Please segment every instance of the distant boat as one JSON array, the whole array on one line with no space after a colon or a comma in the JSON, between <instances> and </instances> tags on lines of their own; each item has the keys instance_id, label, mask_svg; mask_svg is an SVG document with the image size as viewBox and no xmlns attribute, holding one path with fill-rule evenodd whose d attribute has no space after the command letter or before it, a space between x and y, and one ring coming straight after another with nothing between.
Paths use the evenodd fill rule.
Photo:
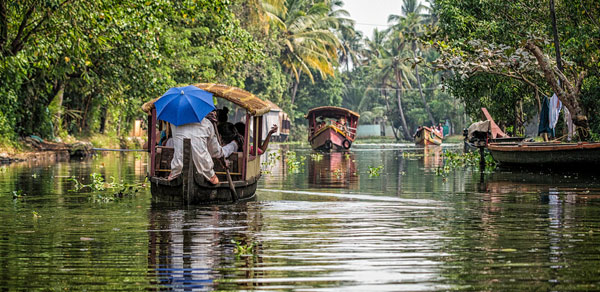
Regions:
<instances>
[{"instance_id":1,"label":"distant boat","mask_svg":"<svg viewBox=\"0 0 600 292\"><path fill-rule=\"evenodd\" d=\"M309 122L309 128L308 139L313 150L346 150L350 148L355 139L358 124L359 114L344 108L332 106L324 106L310 109L306 115Z\"/></svg>"},{"instance_id":2,"label":"distant boat","mask_svg":"<svg viewBox=\"0 0 600 292\"><path fill-rule=\"evenodd\" d=\"M557 142L525 142L521 143L488 143L487 148L496 162L503 166L513 166L577 170L580 169L597 169L600 167L600 142L561 143Z\"/></svg>"},{"instance_id":3,"label":"distant boat","mask_svg":"<svg viewBox=\"0 0 600 292\"><path fill-rule=\"evenodd\" d=\"M417 130L417 131L414 136L414 138L415 144L427 146L428 145L441 145L442 143L442 138L443 140L442 134L432 128L426 127L422 127Z\"/></svg>"}]
</instances>

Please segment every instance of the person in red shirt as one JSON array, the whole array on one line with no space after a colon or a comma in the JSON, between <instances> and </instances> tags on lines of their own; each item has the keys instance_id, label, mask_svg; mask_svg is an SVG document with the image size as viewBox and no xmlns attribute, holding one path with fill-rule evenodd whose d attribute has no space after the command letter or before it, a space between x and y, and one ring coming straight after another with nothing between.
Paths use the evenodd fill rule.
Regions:
<instances>
[{"instance_id":1,"label":"person in red shirt","mask_svg":"<svg viewBox=\"0 0 600 292\"><path fill-rule=\"evenodd\" d=\"M261 155L267 150L270 139L273 133L277 132L278 128L278 126L274 124L271 128L266 137L262 143L257 149L258 155ZM243 137L245 133L245 124L241 122L239 122L234 125L238 134ZM238 151L243 151L243 145L239 145ZM250 151L250 153L254 152L253 149L254 146L251 146Z\"/></svg>"}]
</instances>

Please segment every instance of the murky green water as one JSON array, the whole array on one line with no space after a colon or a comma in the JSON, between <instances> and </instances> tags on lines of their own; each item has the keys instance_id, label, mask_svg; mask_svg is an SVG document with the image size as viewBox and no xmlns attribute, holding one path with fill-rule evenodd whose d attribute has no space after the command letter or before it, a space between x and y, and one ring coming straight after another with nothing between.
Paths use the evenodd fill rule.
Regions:
<instances>
[{"instance_id":1,"label":"murky green water","mask_svg":"<svg viewBox=\"0 0 600 292\"><path fill-rule=\"evenodd\" d=\"M144 182L147 158L139 155L110 153L88 161L51 164L20 164L0 167L0 290L88 290L279 290L312 291L495 290L599 290L600 283L600 179L587 175L496 171L482 175L476 170L459 168L441 176L436 169L444 165L442 151L457 151L459 147L418 149L408 145L356 145L349 155L337 153L318 156L308 149L293 149L297 154L295 168L281 163L290 156L274 153L259 187L257 201L235 205L170 208L152 205L149 189L114 199L115 189L92 191L87 187L75 192L71 175L88 185L91 173L101 173L107 182ZM235 240L242 250L236 250Z\"/></svg>"}]
</instances>

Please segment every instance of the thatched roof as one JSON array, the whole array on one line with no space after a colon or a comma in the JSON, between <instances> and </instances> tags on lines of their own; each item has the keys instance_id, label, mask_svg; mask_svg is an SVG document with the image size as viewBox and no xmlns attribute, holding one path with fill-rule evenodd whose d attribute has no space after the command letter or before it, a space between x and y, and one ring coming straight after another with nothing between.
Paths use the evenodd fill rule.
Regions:
<instances>
[{"instance_id":1,"label":"thatched roof","mask_svg":"<svg viewBox=\"0 0 600 292\"><path fill-rule=\"evenodd\" d=\"M357 117L355 118L359 118L361 116L359 114L350 110L341 107L331 106L324 106L315 108L309 110L305 117L309 118L310 115L314 113L317 117L321 116L322 117L326 117L337 118L341 116L351 115Z\"/></svg>"},{"instance_id":2,"label":"thatched roof","mask_svg":"<svg viewBox=\"0 0 600 292\"><path fill-rule=\"evenodd\" d=\"M247 110L251 114L255 116L260 116L270 111L270 107L268 103L260 99L253 94L242 89L235 87L221 84L207 83L198 83L193 85L203 90L213 93L217 97L225 99ZM159 97L158 97L144 104L141 109L148 113L154 105L154 103Z\"/></svg>"},{"instance_id":3,"label":"thatched roof","mask_svg":"<svg viewBox=\"0 0 600 292\"><path fill-rule=\"evenodd\" d=\"M270 111L277 111L279 112L283 110L277 105L271 101L267 99L263 100L270 106Z\"/></svg>"}]
</instances>

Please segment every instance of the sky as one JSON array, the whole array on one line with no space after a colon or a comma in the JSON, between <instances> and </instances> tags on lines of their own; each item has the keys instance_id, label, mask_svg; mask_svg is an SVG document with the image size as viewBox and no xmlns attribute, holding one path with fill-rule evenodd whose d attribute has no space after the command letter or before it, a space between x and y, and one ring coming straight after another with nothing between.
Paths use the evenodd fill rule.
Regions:
<instances>
[{"instance_id":1,"label":"sky","mask_svg":"<svg viewBox=\"0 0 600 292\"><path fill-rule=\"evenodd\" d=\"M355 28L363 33L363 36L371 38L373 30L376 28L382 30L387 28L387 20L389 15L392 14L401 15L402 0L343 0L344 4L342 8L348 11L351 19L355 20Z\"/></svg>"}]
</instances>

